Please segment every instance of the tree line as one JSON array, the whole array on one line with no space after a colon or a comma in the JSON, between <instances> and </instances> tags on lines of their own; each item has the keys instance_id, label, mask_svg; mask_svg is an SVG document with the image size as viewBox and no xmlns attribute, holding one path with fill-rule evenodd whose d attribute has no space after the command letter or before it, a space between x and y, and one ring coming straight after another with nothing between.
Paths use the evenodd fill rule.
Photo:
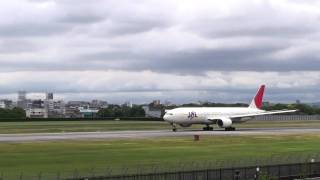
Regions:
<instances>
[{"instance_id":1,"label":"tree line","mask_svg":"<svg viewBox=\"0 0 320 180\"><path fill-rule=\"evenodd\" d=\"M145 117L145 112L141 105L133 105L132 107L116 105L110 105L106 108L100 109L97 114L97 117L135 117ZM279 104L265 105L261 108L268 111L276 110L289 109L296 109L299 111L295 113L289 113L292 114L315 115L317 114L320 115L320 108L312 106L305 104L285 104L277 103ZM174 106L176 105L168 106L164 107L163 105L159 107L164 113L164 109L171 109L179 107L247 107L249 104L238 103L234 104L212 103L205 103L201 105L197 104L184 104L180 106ZM11 109L4 109L0 108L0 119L22 119L26 118L25 110L20 108L16 107Z\"/></svg>"},{"instance_id":2,"label":"tree line","mask_svg":"<svg viewBox=\"0 0 320 180\"><path fill-rule=\"evenodd\" d=\"M26 115L25 110L24 110L21 108L15 107L11 109L6 109L0 108L0 118L15 119L19 119L26 118Z\"/></svg>"},{"instance_id":3,"label":"tree line","mask_svg":"<svg viewBox=\"0 0 320 180\"><path fill-rule=\"evenodd\" d=\"M101 109L98 112L98 117L143 117L145 116L145 112L141 105L133 105L132 107L115 105L109 105L107 108Z\"/></svg>"},{"instance_id":4,"label":"tree line","mask_svg":"<svg viewBox=\"0 0 320 180\"><path fill-rule=\"evenodd\" d=\"M270 111L274 110L278 110L285 109L293 110L295 109L299 111L295 112L295 114L313 115L320 114L320 108L318 107L311 106L306 104L284 104L278 103L273 105L263 106L263 109L266 110Z\"/></svg>"}]
</instances>

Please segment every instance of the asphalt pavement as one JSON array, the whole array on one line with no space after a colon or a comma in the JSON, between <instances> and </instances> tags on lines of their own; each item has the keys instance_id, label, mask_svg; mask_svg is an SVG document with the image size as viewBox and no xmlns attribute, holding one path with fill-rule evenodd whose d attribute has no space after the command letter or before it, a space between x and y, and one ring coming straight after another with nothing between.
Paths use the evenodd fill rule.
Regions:
<instances>
[{"instance_id":1,"label":"asphalt pavement","mask_svg":"<svg viewBox=\"0 0 320 180\"><path fill-rule=\"evenodd\" d=\"M131 139L146 138L169 137L177 137L198 135L203 136L230 136L253 135L274 135L295 134L316 133L320 133L320 129L316 128L242 128L235 131L225 131L221 129L212 131L185 130L180 129L176 132L172 132L171 130L157 130L135 131L118 131L96 132L73 132L63 133L65 132L57 133L42 133L20 134L0 134L0 142L17 142L40 141L45 141L68 140L83 140L106 139Z\"/></svg>"}]
</instances>

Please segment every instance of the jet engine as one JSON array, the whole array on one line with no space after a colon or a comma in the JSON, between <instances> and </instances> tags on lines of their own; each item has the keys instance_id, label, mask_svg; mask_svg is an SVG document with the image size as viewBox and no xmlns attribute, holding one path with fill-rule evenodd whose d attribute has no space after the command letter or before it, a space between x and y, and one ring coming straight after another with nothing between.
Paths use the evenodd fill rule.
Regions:
<instances>
[{"instance_id":1,"label":"jet engine","mask_svg":"<svg viewBox=\"0 0 320 180\"><path fill-rule=\"evenodd\" d=\"M178 124L182 127L189 127L193 124Z\"/></svg>"},{"instance_id":2,"label":"jet engine","mask_svg":"<svg viewBox=\"0 0 320 180\"><path fill-rule=\"evenodd\" d=\"M218 120L217 121L218 126L222 128L226 128L231 127L232 123L232 120L229 118L222 118Z\"/></svg>"}]
</instances>

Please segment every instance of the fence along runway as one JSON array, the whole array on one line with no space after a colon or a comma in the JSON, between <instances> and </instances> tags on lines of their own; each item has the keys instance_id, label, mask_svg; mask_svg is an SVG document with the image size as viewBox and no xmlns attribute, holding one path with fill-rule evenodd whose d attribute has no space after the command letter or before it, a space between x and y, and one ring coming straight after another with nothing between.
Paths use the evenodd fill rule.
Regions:
<instances>
[{"instance_id":1,"label":"fence along runway","mask_svg":"<svg viewBox=\"0 0 320 180\"><path fill-rule=\"evenodd\" d=\"M297 134L316 133L320 133L320 129L316 128L240 128L235 131L225 131L217 129L218 130L210 131L186 130L181 130L177 132L173 132L169 130L159 130L137 131L117 131L95 132L84 132L52 133L42 133L20 134L0 134L0 142L15 142L38 141L45 141L68 140L75 140L114 139L132 139L145 138L168 137L178 137L198 135L203 136L224 136L228 135L232 136L251 135L280 135Z\"/></svg>"}]
</instances>

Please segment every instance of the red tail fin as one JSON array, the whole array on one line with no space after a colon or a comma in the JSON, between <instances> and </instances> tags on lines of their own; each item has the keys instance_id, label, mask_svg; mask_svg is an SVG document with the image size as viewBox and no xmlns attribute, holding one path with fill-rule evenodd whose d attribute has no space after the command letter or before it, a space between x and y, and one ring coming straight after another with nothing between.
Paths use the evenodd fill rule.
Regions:
<instances>
[{"instance_id":1,"label":"red tail fin","mask_svg":"<svg viewBox=\"0 0 320 180\"><path fill-rule=\"evenodd\" d=\"M262 107L263 98L265 87L265 85L261 85L258 91L252 101L249 107L250 108L256 108L261 109Z\"/></svg>"}]
</instances>

